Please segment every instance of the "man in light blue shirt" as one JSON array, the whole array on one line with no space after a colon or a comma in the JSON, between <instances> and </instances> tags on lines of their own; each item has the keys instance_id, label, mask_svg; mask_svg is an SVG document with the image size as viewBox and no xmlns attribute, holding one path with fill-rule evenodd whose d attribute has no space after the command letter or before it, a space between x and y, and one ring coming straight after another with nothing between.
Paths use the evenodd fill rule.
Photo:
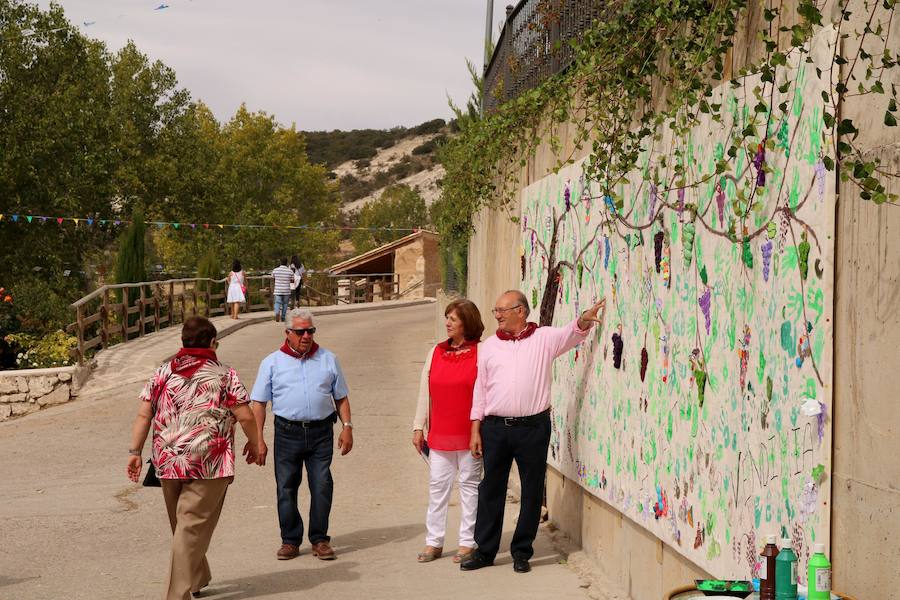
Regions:
<instances>
[{"instance_id":1,"label":"man in light blue shirt","mask_svg":"<svg viewBox=\"0 0 900 600\"><path fill-rule=\"evenodd\" d=\"M339 416L343 427L336 444L343 456L351 451L353 443L348 387L336 356L331 352L320 347L314 341L315 328L312 313L304 308L291 311L284 344L262 361L251 395L253 412L256 419L261 445L258 464L265 465L267 449L262 437L266 415L266 405L271 402L274 416L274 450L278 513L282 544L276 555L279 560L287 560L298 556L303 536L303 522L298 510L297 497L305 464L311 494L308 535L313 555L323 560L333 560L336 556L329 544L328 526L333 494L333 481L330 469L334 445L333 426Z\"/></svg>"}]
</instances>

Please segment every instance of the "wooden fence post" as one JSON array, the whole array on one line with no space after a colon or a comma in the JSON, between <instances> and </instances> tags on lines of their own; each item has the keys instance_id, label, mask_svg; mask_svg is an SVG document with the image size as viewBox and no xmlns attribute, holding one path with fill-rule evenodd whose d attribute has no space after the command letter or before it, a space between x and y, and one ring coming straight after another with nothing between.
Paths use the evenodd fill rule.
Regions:
<instances>
[{"instance_id":1,"label":"wooden fence post","mask_svg":"<svg viewBox=\"0 0 900 600\"><path fill-rule=\"evenodd\" d=\"M144 313L145 293L144 286L140 286L139 293L139 337L144 337Z\"/></svg>"},{"instance_id":2,"label":"wooden fence post","mask_svg":"<svg viewBox=\"0 0 900 600\"><path fill-rule=\"evenodd\" d=\"M160 290L160 286L156 283L153 295L154 309L154 331L158 332L160 328L160 304L159 300Z\"/></svg>"},{"instance_id":3,"label":"wooden fence post","mask_svg":"<svg viewBox=\"0 0 900 600\"><path fill-rule=\"evenodd\" d=\"M79 365L83 364L85 352L84 347L84 334L83 311L82 305L79 305L76 309L76 323L78 347L78 359Z\"/></svg>"},{"instance_id":4,"label":"wooden fence post","mask_svg":"<svg viewBox=\"0 0 900 600\"><path fill-rule=\"evenodd\" d=\"M174 326L174 283L170 281L169 285L168 306L168 317L169 317L167 322L169 326Z\"/></svg>"},{"instance_id":5,"label":"wooden fence post","mask_svg":"<svg viewBox=\"0 0 900 600\"><path fill-rule=\"evenodd\" d=\"M121 317L122 321L121 328L123 338L122 342L127 344L128 338L128 312L129 298L128 287L122 287L122 298Z\"/></svg>"},{"instance_id":6,"label":"wooden fence post","mask_svg":"<svg viewBox=\"0 0 900 600\"><path fill-rule=\"evenodd\" d=\"M101 310L102 314L101 319L101 334L102 348L104 349L108 348L109 342L109 289L104 290Z\"/></svg>"}]
</instances>

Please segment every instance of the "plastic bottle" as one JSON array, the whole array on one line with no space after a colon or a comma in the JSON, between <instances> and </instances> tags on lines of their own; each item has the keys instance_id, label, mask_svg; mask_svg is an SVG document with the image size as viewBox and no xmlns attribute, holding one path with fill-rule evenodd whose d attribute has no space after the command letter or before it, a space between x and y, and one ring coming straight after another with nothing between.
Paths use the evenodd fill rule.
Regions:
<instances>
[{"instance_id":1,"label":"plastic bottle","mask_svg":"<svg viewBox=\"0 0 900 600\"><path fill-rule=\"evenodd\" d=\"M760 600L776 600L776 561L779 551L775 543L776 539L776 535L768 535L766 538L766 545L760 555L763 559L760 571L760 585L759 596Z\"/></svg>"},{"instance_id":2,"label":"plastic bottle","mask_svg":"<svg viewBox=\"0 0 900 600\"><path fill-rule=\"evenodd\" d=\"M807 600L830 600L831 596L831 564L824 553L824 544L817 542L814 546L814 554L810 559L808 565L808 591Z\"/></svg>"},{"instance_id":3,"label":"plastic bottle","mask_svg":"<svg viewBox=\"0 0 900 600\"><path fill-rule=\"evenodd\" d=\"M776 584L776 600L798 600L797 587L797 573L798 559L791 546L791 540L787 538L781 538L780 550L775 560L776 564L776 574L775 578Z\"/></svg>"}]
</instances>

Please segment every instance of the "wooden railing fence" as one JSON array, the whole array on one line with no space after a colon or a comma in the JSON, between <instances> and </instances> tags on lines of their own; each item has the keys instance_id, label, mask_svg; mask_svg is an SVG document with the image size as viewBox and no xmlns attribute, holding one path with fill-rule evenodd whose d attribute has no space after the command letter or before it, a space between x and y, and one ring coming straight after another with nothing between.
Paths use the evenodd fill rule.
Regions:
<instances>
[{"instance_id":1,"label":"wooden railing fence","mask_svg":"<svg viewBox=\"0 0 900 600\"><path fill-rule=\"evenodd\" d=\"M80 365L91 352L132 340L183 322L188 317L198 315L209 317L227 314L226 295L227 283L225 279L184 278L147 282L105 285L73 303L74 320L65 330L77 338L75 357ZM309 306L347 304L396 299L400 297L399 282L395 274L333 275L323 272L307 273L302 290L301 303ZM270 275L246 277L248 302L242 306L242 312L253 312L273 309L272 279Z\"/></svg>"}]
</instances>

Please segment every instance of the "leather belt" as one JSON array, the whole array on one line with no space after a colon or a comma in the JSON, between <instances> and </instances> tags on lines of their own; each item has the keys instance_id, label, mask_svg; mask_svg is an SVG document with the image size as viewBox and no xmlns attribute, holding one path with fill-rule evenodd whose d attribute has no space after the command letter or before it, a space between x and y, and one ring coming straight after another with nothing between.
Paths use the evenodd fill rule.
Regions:
<instances>
[{"instance_id":1,"label":"leather belt","mask_svg":"<svg viewBox=\"0 0 900 600\"><path fill-rule=\"evenodd\" d=\"M284 425L295 427L300 427L305 429L318 427L324 425L333 425L335 421L333 412L332 415L320 420L304 421L296 421L285 418L275 414L275 421L283 424Z\"/></svg>"},{"instance_id":2,"label":"leather belt","mask_svg":"<svg viewBox=\"0 0 900 600\"><path fill-rule=\"evenodd\" d=\"M497 422L509 427L516 426L532 426L538 424L546 418L549 417L550 409L549 409L533 415L514 417L506 417L494 415L487 415L484 417L484 421Z\"/></svg>"}]
</instances>

